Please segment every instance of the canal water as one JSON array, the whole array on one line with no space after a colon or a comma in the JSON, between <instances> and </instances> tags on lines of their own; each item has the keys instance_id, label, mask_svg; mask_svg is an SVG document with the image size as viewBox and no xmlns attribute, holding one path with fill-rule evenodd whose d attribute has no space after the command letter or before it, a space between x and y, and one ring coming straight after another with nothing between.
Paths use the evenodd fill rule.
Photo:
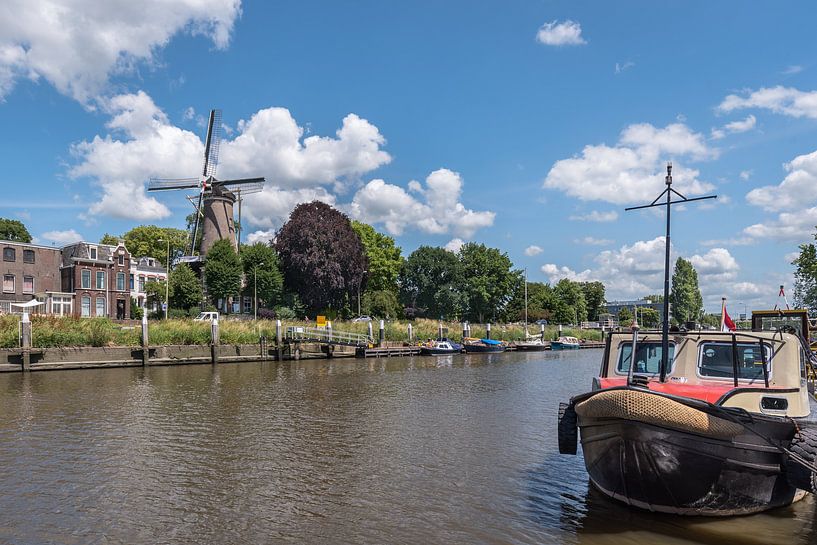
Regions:
<instances>
[{"instance_id":1,"label":"canal water","mask_svg":"<svg viewBox=\"0 0 817 545\"><path fill-rule=\"evenodd\" d=\"M589 487L581 456L560 456L556 449L555 425L558 402L587 389L599 363L600 350L355 360L349 359L189 366L0 375L0 543L27 544L190 544L278 543L513 544L817 544L816 504L811 497L791 507L755 516L718 520L657 515L632 510L607 500Z\"/></svg>"}]
</instances>

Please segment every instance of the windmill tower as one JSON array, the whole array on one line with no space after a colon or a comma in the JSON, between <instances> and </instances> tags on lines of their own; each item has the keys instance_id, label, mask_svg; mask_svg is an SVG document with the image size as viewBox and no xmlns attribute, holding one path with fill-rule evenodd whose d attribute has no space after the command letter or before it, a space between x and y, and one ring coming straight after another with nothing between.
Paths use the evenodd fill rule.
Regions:
<instances>
[{"instance_id":1,"label":"windmill tower","mask_svg":"<svg viewBox=\"0 0 817 545\"><path fill-rule=\"evenodd\" d=\"M211 110L209 118L204 154L204 161L201 175L197 178L165 179L151 178L148 185L148 191L184 190L198 189L198 199L188 196L196 211L195 219L192 229L187 261L195 261L194 256L204 256L217 240L228 239L237 250L240 237L236 240L236 226L234 220L234 204L238 199L239 207L239 226L240 228L241 200L244 195L262 191L265 180L263 177L226 180L219 180L215 178L221 139L221 110ZM196 249L196 242L201 227L202 237L200 247Z\"/></svg>"}]
</instances>

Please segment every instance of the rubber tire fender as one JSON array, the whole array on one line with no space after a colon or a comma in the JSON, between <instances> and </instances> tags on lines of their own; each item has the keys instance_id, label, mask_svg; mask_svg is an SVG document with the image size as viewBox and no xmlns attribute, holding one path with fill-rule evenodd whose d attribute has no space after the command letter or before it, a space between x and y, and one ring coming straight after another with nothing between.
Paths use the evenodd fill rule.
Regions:
<instances>
[{"instance_id":1,"label":"rubber tire fender","mask_svg":"<svg viewBox=\"0 0 817 545\"><path fill-rule=\"evenodd\" d=\"M786 457L784 464L784 470L787 480L790 485L799 489L804 490L813 494L817 493L817 475L790 458ZM801 427L792 440L789 449L813 464L817 464L817 427Z\"/></svg>"},{"instance_id":2,"label":"rubber tire fender","mask_svg":"<svg viewBox=\"0 0 817 545\"><path fill-rule=\"evenodd\" d=\"M573 404L560 403L558 417L558 444L560 454L568 454L575 455L577 451L578 436L577 417Z\"/></svg>"}]
</instances>

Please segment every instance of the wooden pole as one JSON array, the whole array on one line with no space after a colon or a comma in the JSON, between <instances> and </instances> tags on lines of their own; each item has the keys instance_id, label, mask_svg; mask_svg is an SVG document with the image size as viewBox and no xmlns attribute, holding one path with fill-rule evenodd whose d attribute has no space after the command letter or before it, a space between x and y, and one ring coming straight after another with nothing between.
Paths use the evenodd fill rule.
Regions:
<instances>
[{"instance_id":1,"label":"wooden pole","mask_svg":"<svg viewBox=\"0 0 817 545\"><path fill-rule=\"evenodd\" d=\"M487 323L486 326L486 337L487 339L491 339L491 323Z\"/></svg>"},{"instance_id":2,"label":"wooden pole","mask_svg":"<svg viewBox=\"0 0 817 545\"><path fill-rule=\"evenodd\" d=\"M283 355L282 330L282 325L281 320L276 320L276 360L281 362Z\"/></svg>"},{"instance_id":3,"label":"wooden pole","mask_svg":"<svg viewBox=\"0 0 817 545\"><path fill-rule=\"evenodd\" d=\"M385 341L385 327L384 320L380 320L379 326L379 338L378 345L383 348Z\"/></svg>"},{"instance_id":4,"label":"wooden pole","mask_svg":"<svg viewBox=\"0 0 817 545\"><path fill-rule=\"evenodd\" d=\"M30 352L32 345L32 333L30 317L27 311L24 311L20 325L21 329L20 335L20 339L22 351L22 363L23 371L30 371L30 367L31 363L30 358Z\"/></svg>"},{"instance_id":5,"label":"wooden pole","mask_svg":"<svg viewBox=\"0 0 817 545\"><path fill-rule=\"evenodd\" d=\"M211 324L211 361L214 365L218 363L218 355L219 333L219 327L218 318L214 317Z\"/></svg>"},{"instance_id":6,"label":"wooden pole","mask_svg":"<svg viewBox=\"0 0 817 545\"><path fill-rule=\"evenodd\" d=\"M142 363L143 367L149 366L149 334L148 321L146 309L143 309L143 314L141 324L141 333L142 355Z\"/></svg>"}]
</instances>

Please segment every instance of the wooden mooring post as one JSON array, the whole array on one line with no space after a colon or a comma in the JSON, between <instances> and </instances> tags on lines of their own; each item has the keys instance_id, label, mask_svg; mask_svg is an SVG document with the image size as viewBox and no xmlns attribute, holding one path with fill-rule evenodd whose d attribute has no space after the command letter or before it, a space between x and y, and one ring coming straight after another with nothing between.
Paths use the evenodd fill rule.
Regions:
<instances>
[{"instance_id":1,"label":"wooden mooring post","mask_svg":"<svg viewBox=\"0 0 817 545\"><path fill-rule=\"evenodd\" d=\"M413 342L413 327L411 323L409 323L407 327L408 340L409 344Z\"/></svg>"},{"instance_id":2,"label":"wooden mooring post","mask_svg":"<svg viewBox=\"0 0 817 545\"><path fill-rule=\"evenodd\" d=\"M487 339L491 339L491 323L487 323L486 326L486 337Z\"/></svg>"},{"instance_id":3,"label":"wooden mooring post","mask_svg":"<svg viewBox=\"0 0 817 545\"><path fill-rule=\"evenodd\" d=\"M281 320L276 320L276 360L280 362L283 358L283 348L282 329L282 325Z\"/></svg>"},{"instance_id":4,"label":"wooden mooring post","mask_svg":"<svg viewBox=\"0 0 817 545\"><path fill-rule=\"evenodd\" d=\"M385 343L385 327L384 320L380 320L379 327L379 329L378 346L383 347Z\"/></svg>"},{"instance_id":5,"label":"wooden mooring post","mask_svg":"<svg viewBox=\"0 0 817 545\"><path fill-rule=\"evenodd\" d=\"M211 350L211 361L214 365L218 363L218 355L219 333L219 327L218 318L214 317L211 324L211 342L210 346Z\"/></svg>"},{"instance_id":6,"label":"wooden mooring post","mask_svg":"<svg viewBox=\"0 0 817 545\"><path fill-rule=\"evenodd\" d=\"M22 365L23 371L30 371L31 365L32 332L31 323L28 312L24 312L20 324L20 342L22 350Z\"/></svg>"},{"instance_id":7,"label":"wooden mooring post","mask_svg":"<svg viewBox=\"0 0 817 545\"><path fill-rule=\"evenodd\" d=\"M148 320L146 310L143 314L141 322L141 335L142 357L142 363L143 367L149 366L149 345Z\"/></svg>"},{"instance_id":8,"label":"wooden mooring post","mask_svg":"<svg viewBox=\"0 0 817 545\"><path fill-rule=\"evenodd\" d=\"M373 341L374 337L373 336L373 328L372 323L370 320L367 324L368 337Z\"/></svg>"}]
</instances>

